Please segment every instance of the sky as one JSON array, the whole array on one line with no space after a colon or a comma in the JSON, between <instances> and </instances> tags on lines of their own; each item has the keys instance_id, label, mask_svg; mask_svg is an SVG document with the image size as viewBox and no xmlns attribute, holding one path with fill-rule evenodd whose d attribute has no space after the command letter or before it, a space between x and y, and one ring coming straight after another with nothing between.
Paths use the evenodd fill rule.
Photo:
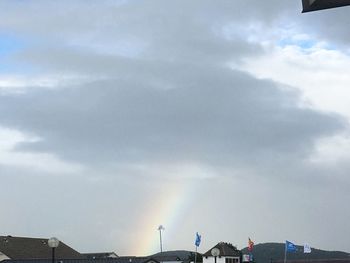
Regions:
<instances>
[{"instance_id":1,"label":"sky","mask_svg":"<svg viewBox=\"0 0 350 263\"><path fill-rule=\"evenodd\" d=\"M308 243L314 248L350 251L350 125L350 56L348 26L350 22L350 7L301 14L301 1L221 0L109 0L93 1L79 0L45 1L0 0L0 160L1 200L0 235L39 237L56 237L81 252L115 251L119 255L148 255L159 251L159 225L163 224L163 249L168 250L183 249L194 250L195 232L203 235L199 252L205 252L220 241L229 242L241 248L247 246L248 236L256 243L292 241L296 244Z\"/></svg>"}]
</instances>

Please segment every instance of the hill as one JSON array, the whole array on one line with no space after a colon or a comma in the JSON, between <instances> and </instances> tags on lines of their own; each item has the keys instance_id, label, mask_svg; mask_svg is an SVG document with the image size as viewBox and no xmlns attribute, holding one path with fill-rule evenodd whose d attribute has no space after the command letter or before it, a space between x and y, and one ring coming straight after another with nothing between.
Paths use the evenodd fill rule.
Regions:
<instances>
[{"instance_id":1,"label":"hill","mask_svg":"<svg viewBox=\"0 0 350 263\"><path fill-rule=\"evenodd\" d=\"M284 260L284 253L285 243L264 243L260 244L254 245L253 255L256 263L270 263L271 261ZM346 252L336 251L328 251L312 248L312 252L309 254L303 254L303 246L297 246L297 251L292 253L288 253L288 259L293 260L297 260L328 259L340 259L349 258L350 254ZM248 253L248 248L242 249L243 254Z\"/></svg>"}]
</instances>

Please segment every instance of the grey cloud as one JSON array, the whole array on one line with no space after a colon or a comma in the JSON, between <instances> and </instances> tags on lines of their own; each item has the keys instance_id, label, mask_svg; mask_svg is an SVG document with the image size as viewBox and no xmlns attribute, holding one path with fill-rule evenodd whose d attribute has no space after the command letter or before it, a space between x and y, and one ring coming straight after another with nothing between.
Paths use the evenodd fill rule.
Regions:
<instances>
[{"instance_id":1,"label":"grey cloud","mask_svg":"<svg viewBox=\"0 0 350 263\"><path fill-rule=\"evenodd\" d=\"M236 160L250 160L268 159L280 153L286 157L302 158L312 151L314 142L318 137L330 135L343 128L344 124L338 116L321 114L311 110L297 108L299 95L290 91L282 91L273 82L257 80L241 72L230 70L225 66L230 60L253 54L259 50L256 45L248 42L242 36L228 39L220 31L225 23L236 21L241 25L253 18L259 17L266 22L274 17L273 12L286 8L280 1L274 1L266 7L259 2L241 2L234 4L222 0L214 6L205 0L199 5L193 2L187 3L189 8L185 9L177 2L157 2L157 8L132 1L127 4L109 9L105 17L99 20L92 14L91 18L82 17L84 24L96 25L106 35L103 27L107 22L108 37L112 43L128 35L133 35L147 43L142 53L132 58L95 53L69 45L69 32L80 25L72 23L72 27L62 27L62 42L50 47L26 50L19 57L51 72L101 76L107 80L92 83L83 87L53 91L38 91L22 97L3 97L2 110L2 123L41 135L44 141L21 147L46 151L57 151L65 158L79 159L90 162L102 160L117 161L124 160L187 158L199 161L220 162L227 163ZM52 20L43 13L43 19L59 24L67 22ZM76 37L83 36L88 32L83 29ZM73 14L67 13L68 19L75 20ZM52 31L44 33L55 39ZM83 8L92 8L89 4ZM252 6L256 7L245 13Z\"/></svg>"},{"instance_id":2,"label":"grey cloud","mask_svg":"<svg viewBox=\"0 0 350 263\"><path fill-rule=\"evenodd\" d=\"M347 164L343 163L336 169L330 166L320 168L307 161L318 138L333 135L348 128L343 118L337 115L299 107L300 94L271 81L257 79L242 72L228 69L227 62L262 53L259 46L247 40L246 25L257 23L267 30L275 30L281 18L298 23L306 18L300 14L300 1L206 1L160 1L126 1L121 6L113 1L55 1L17 2L1 1L0 6L0 28L31 38L26 49L17 54L17 59L28 62L40 73L80 75L91 76L92 82L60 89L37 89L29 87L24 94L8 94L0 96L0 125L42 137L42 141L18 145L17 151L50 152L65 160L81 162L89 168L85 173L67 177L57 177L16 168L0 167L2 183L6 188L0 195L10 216L19 220L14 223L0 218L2 228L22 234L37 235L49 234L54 229L78 248L107 249L128 253L138 235L133 226L170 191L176 179L183 188L190 183L188 178L180 178L176 172L171 178L165 170L152 177L152 168L133 172L127 168L134 165L195 163L214 169L217 176L196 181L193 191L196 205L191 206L180 221L184 233L204 228L208 249L214 241L225 240L232 241L232 236L242 240L252 231L261 240L282 240L288 236L309 237L323 245L345 240L348 214L337 202L349 200L348 187ZM110 54L108 48L119 48L120 40L128 40L132 54L134 46L141 49L130 56L117 53ZM38 220L32 210L44 211L54 219L37 228ZM171 239L169 248L182 249L187 239L179 235ZM233 25L234 34L228 40L221 29L228 24ZM208 208L217 205L222 216L218 218L215 212L208 214ZM323 213L328 209L342 215L339 220L332 215ZM318 223L320 216L333 227L325 228L325 223ZM320 237L317 232L333 237L330 241ZM279 226L279 231L271 232L271 225ZM346 249L346 242L339 242L339 247ZM283 205L290 199L294 200L289 207ZM296 226L289 229L282 227L286 224ZM295 214L303 214L304 223ZM116 247L110 247L112 241L118 241ZM266 222L256 220L266 216ZM241 216L237 218L236 211L240 211ZM60 208L60 214L52 204ZM234 209L226 209L229 203ZM100 235L109 231L109 236ZM12 192L19 193L12 198Z\"/></svg>"},{"instance_id":3,"label":"grey cloud","mask_svg":"<svg viewBox=\"0 0 350 263\"><path fill-rule=\"evenodd\" d=\"M103 174L103 180L88 180L93 177L88 174L81 174L67 177L62 175L54 176L16 167L6 168L0 166L0 175L2 186L0 196L3 201L3 207L8 213L0 219L4 233L20 236L27 235L35 237L49 237L53 235L57 236L65 242L81 252L100 250L106 249L124 253L132 246L130 241L123 230L128 229L131 224L136 225L136 220L142 206L142 202L148 202L145 196L149 190L154 191L158 190L154 185L145 189L140 185L145 185L144 180L133 181L126 178L123 181L111 178ZM125 211L125 216L120 216L120 211ZM122 239L118 238L124 235Z\"/></svg>"},{"instance_id":4,"label":"grey cloud","mask_svg":"<svg viewBox=\"0 0 350 263\"><path fill-rule=\"evenodd\" d=\"M74 38L77 34L84 35L98 31L113 33L117 30L125 33L137 31L147 35L151 33L159 37L163 37L157 34L175 23L177 24L169 33L183 34L189 32L196 33L195 28L202 23L212 27L208 21L220 22L233 20L238 22L257 21L270 23L286 13L300 13L300 1L286 1L271 0L264 3L258 0L236 1L229 1L225 0L213 2L209 0L183 1L167 1L153 0L151 1L103 1L98 3L91 1L62 1L58 2L36 1L35 3L6 1L1 1L2 20L0 26L32 34L39 34L62 37L67 36ZM190 27L186 26L185 22L190 20L194 23Z\"/></svg>"},{"instance_id":5,"label":"grey cloud","mask_svg":"<svg viewBox=\"0 0 350 263\"><path fill-rule=\"evenodd\" d=\"M156 71L151 63L148 72L144 64L142 77L135 74L133 79L122 79L97 82L81 87L49 91L38 91L22 96L1 97L0 110L1 122L6 125L37 134L43 138L42 142L26 145L31 149L59 152L62 157L70 159L101 160L116 161L120 160L165 159L191 159L210 162L231 162L238 159L248 160L263 158L270 154L301 158L310 153L317 138L330 135L345 128L345 124L339 116L318 113L309 109L303 109L296 107L299 98L297 93L282 91L273 82L257 80L243 73L219 67L202 67L169 65L162 63Z\"/></svg>"},{"instance_id":6,"label":"grey cloud","mask_svg":"<svg viewBox=\"0 0 350 263\"><path fill-rule=\"evenodd\" d=\"M46 91L37 91L21 97L2 97L2 123L38 134L43 137L43 142L21 147L49 151L58 151L66 158L90 160L95 159L141 158L145 154L151 159L166 155L186 157L213 160L219 153L226 157L223 162L232 161L240 153L244 153L237 159L272 159L281 152L287 157L301 158L311 152L314 141L321 136L331 135L345 126L339 116L321 114L311 110L297 108L298 94L278 90L278 86L272 82L256 80L242 73L228 70L224 65L230 61L262 52L256 44L246 41L246 31L228 40L220 30L228 23L236 25L232 30L243 29L251 23L263 23L266 30L286 14L295 16L297 22L307 18L300 15L299 4L295 1L276 1L217 1L214 6L211 1L148 1L130 1L115 5L115 1L107 1L102 5L92 2L82 5L80 1L68 2L41 2L40 10L38 4L1 2L7 12L2 14L1 27L35 37L40 37L41 43L34 42L17 57L50 73L87 75L108 79L70 90ZM128 58L93 52L88 48L90 43L117 45L120 39L128 39L131 35L133 43L142 42L143 51L135 57ZM25 4L29 9L22 9Z\"/></svg>"},{"instance_id":7,"label":"grey cloud","mask_svg":"<svg viewBox=\"0 0 350 263\"><path fill-rule=\"evenodd\" d=\"M115 7L90 4L81 6L78 2L71 3L69 11L63 12L59 3L51 3L43 6L41 10L56 10L53 15L42 12L40 16L34 15L35 5L29 5L29 12L22 14L21 19L14 21L11 12L23 12L14 4L2 21L4 26L48 37L38 49L30 47L18 57L50 72L102 76L108 80L68 90L32 93L22 97L3 97L3 123L36 133L43 138L42 142L33 145L21 146L48 151L59 151L62 157L88 160L105 158L112 160L135 158L140 159L145 155L152 159L166 155L203 160L223 159L225 163L239 153L246 153L237 159L250 159L280 151L288 154L304 156L312 148L313 136L331 134L342 126L336 117L324 116L309 110L301 110L296 107L298 95L291 92L282 92L271 82L255 80L245 74L227 69L224 65L233 59L253 54L260 49L245 40L245 33L227 40L221 31L223 25L236 21L240 29L241 25L259 17L266 23L275 17L274 12L284 7L278 0L262 5L260 1L238 2L222 1L213 6L210 1L192 2L154 2L155 8L147 2L132 2ZM132 34L147 44L142 53L135 58L105 55L78 48L70 45L70 39L83 39L88 35L95 39L102 35L102 43L107 35L112 44ZM294 128L300 128L300 139L290 131ZM276 136L290 139L274 142ZM101 8L105 11L103 17L97 16ZM45 28L52 29L44 31L41 19L45 22ZM74 14L78 6L84 10ZM59 39L55 44L52 49L52 41ZM220 152L225 158L217 158ZM72 22L70 26L65 26L68 21ZM28 22L34 16L34 22ZM302 150L295 151L301 145ZM92 30L86 29L89 24Z\"/></svg>"},{"instance_id":8,"label":"grey cloud","mask_svg":"<svg viewBox=\"0 0 350 263\"><path fill-rule=\"evenodd\" d=\"M124 4L115 6L111 1L106 1L104 5L97 5L92 2L69 1L52 2L40 5L40 14L36 13L40 2L33 4L26 3L7 5L0 10L7 10L2 16L0 27L11 29L19 34L26 34L40 38L43 46L39 46L41 52L46 45L68 48L66 46L77 44L81 47L92 45L108 45L113 49L113 44L117 46L119 41L127 39L137 45L141 43L147 47L144 55L153 59L158 58L171 61L181 59L189 62L194 61L213 63L220 61L226 61L234 56L248 55L259 51L259 46L246 43L245 37L251 23L257 23L266 24L266 29L270 26L289 9L298 10L294 2L283 3L277 0L266 2L252 1L217 1L214 6L211 1L128 1ZM237 26L236 30L240 32L233 43L222 41L222 27L228 23ZM24 4L28 8L22 8ZM33 45L39 44L35 41ZM69 8L65 8L68 4Z\"/></svg>"}]
</instances>

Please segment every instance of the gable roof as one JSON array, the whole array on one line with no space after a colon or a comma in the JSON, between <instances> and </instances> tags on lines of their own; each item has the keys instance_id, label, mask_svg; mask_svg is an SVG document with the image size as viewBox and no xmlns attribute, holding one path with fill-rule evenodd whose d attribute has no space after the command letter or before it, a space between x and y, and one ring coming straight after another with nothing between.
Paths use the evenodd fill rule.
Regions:
<instances>
[{"instance_id":1,"label":"gable roof","mask_svg":"<svg viewBox=\"0 0 350 263\"><path fill-rule=\"evenodd\" d=\"M151 262L158 263L160 262L156 259L152 257L148 257L146 256L142 257L136 256L120 256L122 257L115 258L113 263L144 263Z\"/></svg>"},{"instance_id":2,"label":"gable roof","mask_svg":"<svg viewBox=\"0 0 350 263\"><path fill-rule=\"evenodd\" d=\"M108 258L92 259L65 259L57 260L56 263L160 263L160 262L152 258L148 257L137 257L133 256L129 257L125 256L127 257ZM52 263L51 259L31 259L27 260L6 260L0 262L2 263Z\"/></svg>"},{"instance_id":3,"label":"gable roof","mask_svg":"<svg viewBox=\"0 0 350 263\"><path fill-rule=\"evenodd\" d=\"M52 249L47 245L48 239L38 238L19 237L4 236L0 236L0 251L11 259L50 259L52 256ZM58 259L75 259L84 258L84 256L64 243L60 241L59 246L55 250L55 257Z\"/></svg>"},{"instance_id":4,"label":"gable roof","mask_svg":"<svg viewBox=\"0 0 350 263\"><path fill-rule=\"evenodd\" d=\"M205 253L202 255L205 257L212 257L211 251L213 248L217 248L220 250L220 254L219 257L224 256L229 256L240 257L242 254L240 250L239 250L234 246L230 243L222 242L220 242Z\"/></svg>"},{"instance_id":5,"label":"gable roof","mask_svg":"<svg viewBox=\"0 0 350 263\"><path fill-rule=\"evenodd\" d=\"M350 263L350 258L342 258L340 259L312 259L294 260L288 260L288 263ZM280 263L284 262L284 260L274 260L273 263Z\"/></svg>"},{"instance_id":6,"label":"gable roof","mask_svg":"<svg viewBox=\"0 0 350 263\"><path fill-rule=\"evenodd\" d=\"M193 257L195 252L184 250L173 250L171 251L165 251L156 253L151 256L152 257L156 259L161 259L157 261L184 261L190 259L193 254ZM163 260L160 258L168 258L173 260Z\"/></svg>"},{"instance_id":7,"label":"gable roof","mask_svg":"<svg viewBox=\"0 0 350 263\"><path fill-rule=\"evenodd\" d=\"M100 252L98 253L82 253L86 258L91 259L96 259L111 258L115 258L119 256L114 252Z\"/></svg>"},{"instance_id":8,"label":"gable roof","mask_svg":"<svg viewBox=\"0 0 350 263\"><path fill-rule=\"evenodd\" d=\"M178 256L172 255L174 256L170 255L166 255L162 256L163 255L159 255L157 256L153 256L153 258L160 262L167 262L182 261Z\"/></svg>"}]
</instances>

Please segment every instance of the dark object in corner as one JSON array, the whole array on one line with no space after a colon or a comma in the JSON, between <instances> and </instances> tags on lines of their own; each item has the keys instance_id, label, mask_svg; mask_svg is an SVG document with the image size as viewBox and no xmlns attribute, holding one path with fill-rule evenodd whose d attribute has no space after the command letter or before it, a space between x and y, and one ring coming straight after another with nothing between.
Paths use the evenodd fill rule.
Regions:
<instances>
[{"instance_id":1,"label":"dark object in corner","mask_svg":"<svg viewBox=\"0 0 350 263\"><path fill-rule=\"evenodd\" d=\"M302 13L316 11L326 9L340 7L350 5L350 0L302 0L303 9Z\"/></svg>"}]
</instances>

